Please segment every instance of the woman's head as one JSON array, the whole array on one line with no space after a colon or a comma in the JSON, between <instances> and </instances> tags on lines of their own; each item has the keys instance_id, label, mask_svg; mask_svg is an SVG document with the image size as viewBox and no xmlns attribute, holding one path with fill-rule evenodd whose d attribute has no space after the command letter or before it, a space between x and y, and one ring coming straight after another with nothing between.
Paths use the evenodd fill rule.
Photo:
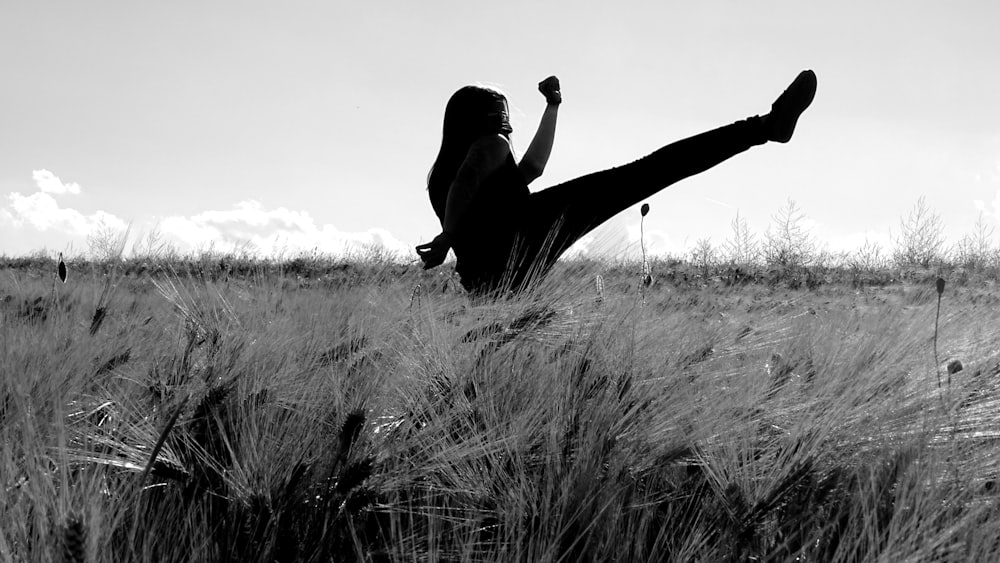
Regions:
<instances>
[{"instance_id":1,"label":"woman's head","mask_svg":"<svg viewBox=\"0 0 1000 563\"><path fill-rule=\"evenodd\" d=\"M445 142L452 141L470 144L481 136L498 133L508 135L512 132L509 122L509 113L506 97L497 90L481 86L465 86L453 94L447 104L444 117L443 136Z\"/></svg>"},{"instance_id":2,"label":"woman's head","mask_svg":"<svg viewBox=\"0 0 1000 563\"><path fill-rule=\"evenodd\" d=\"M478 139L486 135L499 134L508 136L512 131L509 121L509 112L506 97L498 91L491 88L480 86L465 86L453 94L447 104L445 111L441 148L428 177L428 187L435 212L443 220L448 189L471 145Z\"/></svg>"}]
</instances>

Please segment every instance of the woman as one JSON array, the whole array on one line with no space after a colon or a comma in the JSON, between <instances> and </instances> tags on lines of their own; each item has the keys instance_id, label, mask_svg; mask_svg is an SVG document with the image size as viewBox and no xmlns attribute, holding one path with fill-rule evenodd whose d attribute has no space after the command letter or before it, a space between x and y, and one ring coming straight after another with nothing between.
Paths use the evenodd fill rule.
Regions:
<instances>
[{"instance_id":1,"label":"woman","mask_svg":"<svg viewBox=\"0 0 1000 563\"><path fill-rule=\"evenodd\" d=\"M604 221L679 180L699 173L749 148L770 141L784 143L791 139L799 116L812 103L817 83L813 70L802 71L772 105L770 114L756 116L670 144L632 163L584 176L532 194L527 186L541 175L551 153L561 95L558 78L550 76L538 85L547 102L538 130L520 162L515 161L511 147L507 100L499 91L477 86L462 87L450 98L445 111L442 145L428 179L429 197L444 230L431 242L415 247L427 270L442 264L450 248L455 252L462 285L473 294L487 294L508 289L521 290L528 281L548 271L565 250Z\"/></svg>"}]
</instances>

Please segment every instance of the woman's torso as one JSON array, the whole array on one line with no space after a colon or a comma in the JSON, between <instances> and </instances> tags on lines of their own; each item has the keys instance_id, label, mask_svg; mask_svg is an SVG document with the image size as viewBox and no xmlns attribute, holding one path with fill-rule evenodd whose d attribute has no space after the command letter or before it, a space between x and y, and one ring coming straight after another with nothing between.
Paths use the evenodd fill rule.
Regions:
<instances>
[{"instance_id":1,"label":"woman's torso","mask_svg":"<svg viewBox=\"0 0 1000 563\"><path fill-rule=\"evenodd\" d=\"M462 277L462 283L467 287L484 283L487 278L493 280L502 275L514 247L521 220L525 212L530 191L512 155L508 155L504 163L483 181L468 209L452 242L457 259L456 269Z\"/></svg>"}]
</instances>

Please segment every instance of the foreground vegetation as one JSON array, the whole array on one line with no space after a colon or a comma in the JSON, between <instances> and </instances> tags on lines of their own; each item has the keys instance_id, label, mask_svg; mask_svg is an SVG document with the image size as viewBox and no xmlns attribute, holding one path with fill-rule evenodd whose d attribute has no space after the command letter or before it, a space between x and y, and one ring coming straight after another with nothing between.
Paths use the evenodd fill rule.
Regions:
<instances>
[{"instance_id":1,"label":"foreground vegetation","mask_svg":"<svg viewBox=\"0 0 1000 563\"><path fill-rule=\"evenodd\" d=\"M449 276L375 259L362 264L307 261L271 264L229 258L184 262L72 263L67 283L56 282L54 260L7 264L0 274L0 559L19 561L587 561L853 561L996 560L1000 550L997 477L1000 352L994 331L999 296L985 279L950 271L935 342L936 271L875 271L854 278L849 268L752 269L703 264L653 263L651 284L641 283L635 265L566 264L532 294L488 304L470 301Z\"/></svg>"}]
</instances>

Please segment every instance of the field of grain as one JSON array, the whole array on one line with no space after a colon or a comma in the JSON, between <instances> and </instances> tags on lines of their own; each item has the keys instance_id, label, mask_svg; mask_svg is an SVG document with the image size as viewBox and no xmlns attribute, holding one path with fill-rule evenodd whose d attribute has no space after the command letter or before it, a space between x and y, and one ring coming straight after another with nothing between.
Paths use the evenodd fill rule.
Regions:
<instances>
[{"instance_id":1,"label":"field of grain","mask_svg":"<svg viewBox=\"0 0 1000 563\"><path fill-rule=\"evenodd\" d=\"M176 270L155 265L133 271L76 264L63 284L52 269L28 267L0 271L0 561L986 561L999 559L1000 365L1000 291L985 282L945 287L935 343L938 296L933 279L871 287L843 284L687 283L663 274L647 288L631 274L569 263L532 293L494 302L472 302L448 277L397 265L345 265L304 272L291 268Z\"/></svg>"}]
</instances>

